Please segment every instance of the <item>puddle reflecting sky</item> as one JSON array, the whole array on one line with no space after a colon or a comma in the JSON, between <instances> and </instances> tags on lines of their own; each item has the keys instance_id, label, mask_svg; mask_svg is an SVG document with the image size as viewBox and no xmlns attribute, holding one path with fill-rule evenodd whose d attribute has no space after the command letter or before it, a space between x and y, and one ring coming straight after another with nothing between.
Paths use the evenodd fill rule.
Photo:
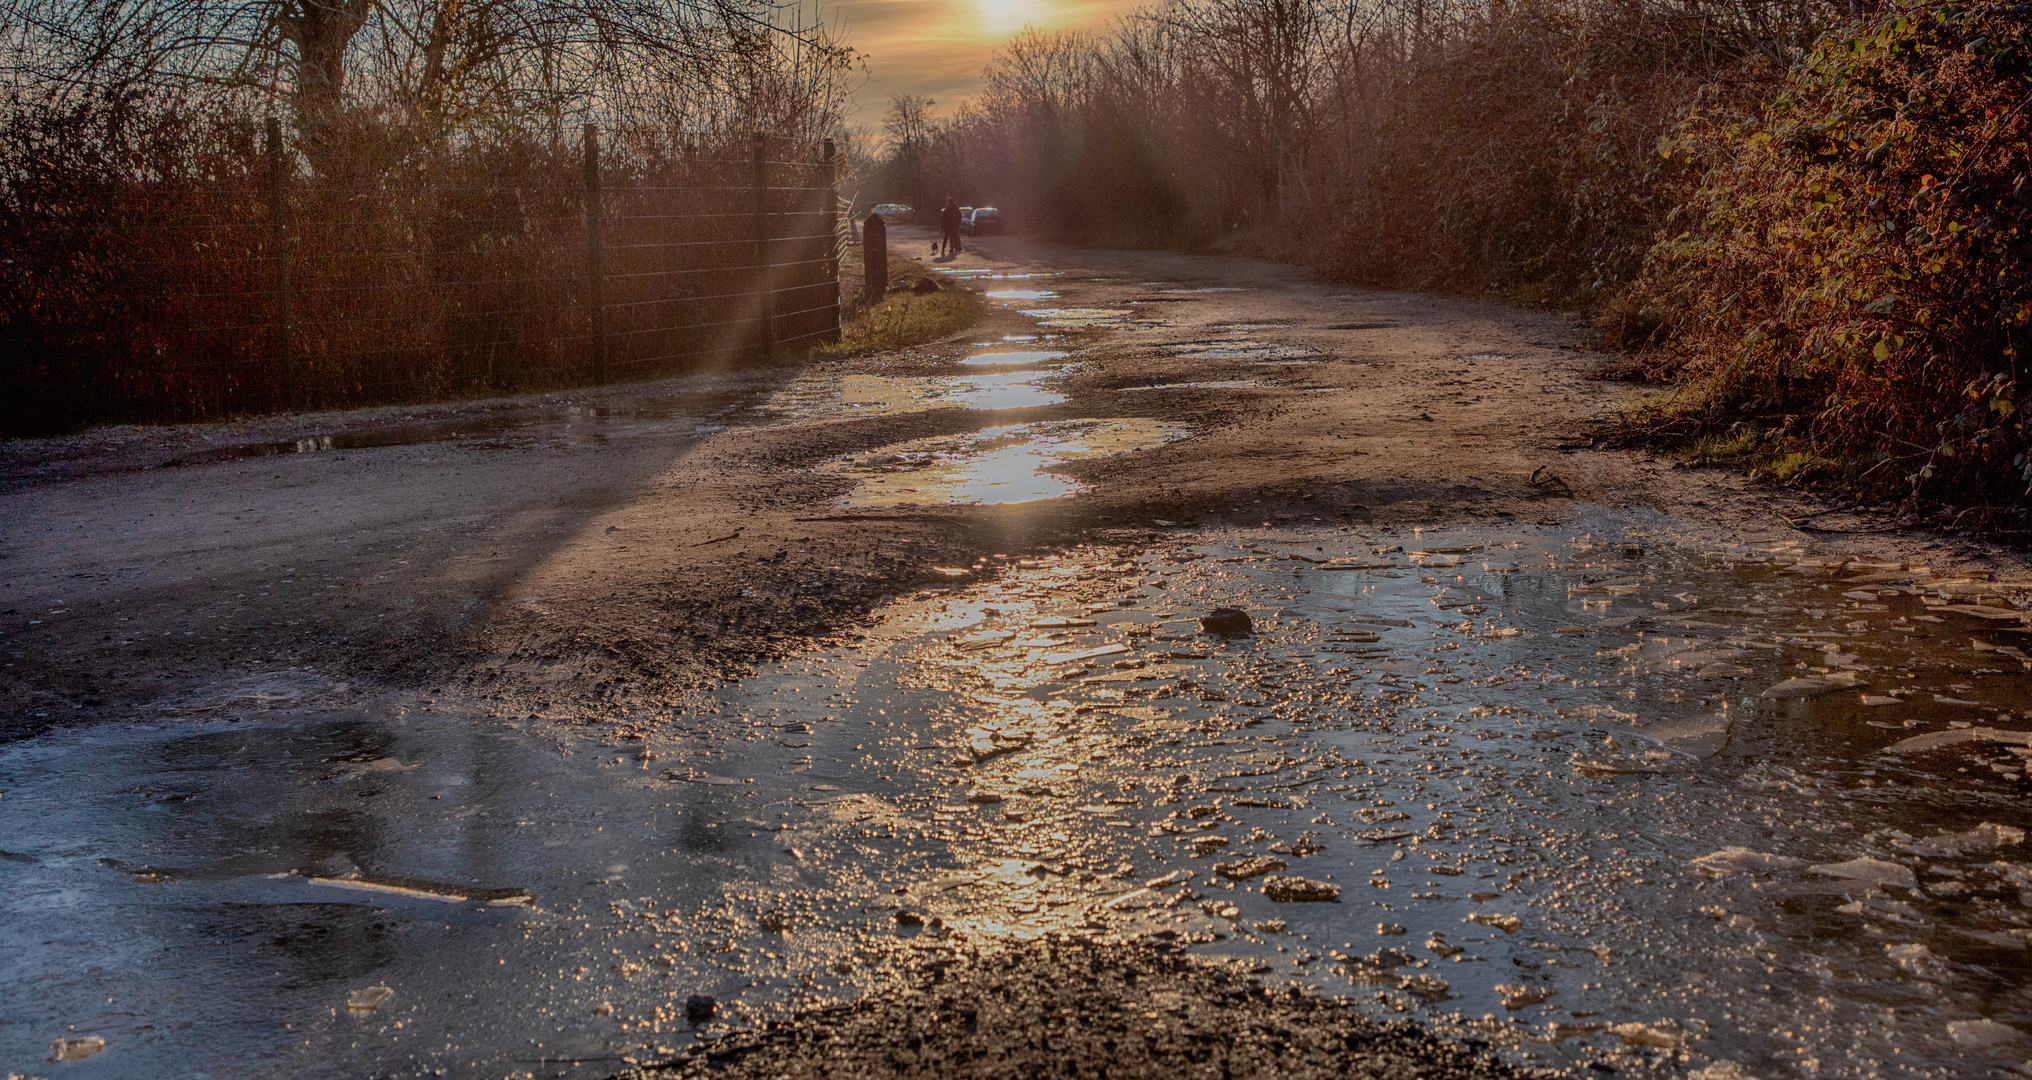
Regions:
<instances>
[{"instance_id":1,"label":"puddle reflecting sky","mask_svg":"<svg viewBox=\"0 0 2032 1080\"><path fill-rule=\"evenodd\" d=\"M853 991L881 948L943 934L1165 935L1261 974L1357 995L1384 1013L1476 1017L1476 1034L1551 1065L1596 1059L1638 1076L1727 1059L1762 1077L2015 1075L2031 1010L2032 860L2025 848L2030 637L1999 586L1758 544L1690 553L1604 515L1563 526L1359 534L1332 530L1176 532L1163 541L951 568L981 582L909 598L862 644L772 666L700 709L598 742L559 726L353 700L339 687L272 698L227 694L208 712L0 746L0 1061L63 1076L609 1075L624 1056L656 1058L697 1036L680 1015L685 994L716 993L728 1018ZM1254 870L1335 886L1338 903L1273 902ZM104 1053L62 1066L37 1066L51 1037L104 1037ZM1209 637L1195 618L1218 604L1250 612L1253 637ZM374 1012L349 1012L347 995L380 985L394 994Z\"/></svg>"},{"instance_id":2,"label":"puddle reflecting sky","mask_svg":"<svg viewBox=\"0 0 2032 1080\"><path fill-rule=\"evenodd\" d=\"M1077 329L1116 324L1133 314L1128 309L1097 308L1038 308L1022 310L1022 314L1037 319L1041 327L1056 329Z\"/></svg>"},{"instance_id":3,"label":"puddle reflecting sky","mask_svg":"<svg viewBox=\"0 0 2032 1080\"><path fill-rule=\"evenodd\" d=\"M1214 390L1259 389L1267 388L1267 384L1252 380L1225 380L1158 384L1141 386L1128 386L1119 388L1123 392L1138 391L1189 389Z\"/></svg>"},{"instance_id":4,"label":"puddle reflecting sky","mask_svg":"<svg viewBox=\"0 0 2032 1080\"><path fill-rule=\"evenodd\" d=\"M1006 300L1035 300L1056 299L1058 295L1057 291L1045 289L1007 289L1003 290L990 290L985 294L989 299Z\"/></svg>"},{"instance_id":5,"label":"puddle reflecting sky","mask_svg":"<svg viewBox=\"0 0 2032 1080\"><path fill-rule=\"evenodd\" d=\"M1085 490L1084 484L1051 470L1068 462L1153 448L1187 436L1188 426L1134 417L1130 419L1056 421L995 427L974 432L915 440L820 466L819 473L857 479L857 488L836 500L843 506L866 507L945 504L998 505L1062 498Z\"/></svg>"},{"instance_id":6,"label":"puddle reflecting sky","mask_svg":"<svg viewBox=\"0 0 2032 1080\"><path fill-rule=\"evenodd\" d=\"M987 410L1027 408L1063 403L1065 396L1042 385L1051 376L1030 371L959 376L899 377L856 374L799 381L774 394L760 409L786 421L801 422L877 417L936 408L954 407Z\"/></svg>"},{"instance_id":7,"label":"puddle reflecting sky","mask_svg":"<svg viewBox=\"0 0 2032 1080\"><path fill-rule=\"evenodd\" d=\"M1166 350L1176 355L1193 359L1218 360L1285 360L1316 356L1317 350L1297 346L1279 345L1247 340L1229 341L1202 341L1178 343L1166 346Z\"/></svg>"}]
</instances>

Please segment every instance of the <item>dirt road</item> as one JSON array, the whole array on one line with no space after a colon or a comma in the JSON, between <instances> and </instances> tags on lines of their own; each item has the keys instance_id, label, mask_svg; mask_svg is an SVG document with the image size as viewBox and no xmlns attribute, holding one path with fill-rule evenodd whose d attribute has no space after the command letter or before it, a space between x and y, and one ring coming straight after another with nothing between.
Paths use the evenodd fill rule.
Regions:
<instances>
[{"instance_id":1,"label":"dirt road","mask_svg":"<svg viewBox=\"0 0 2032 1080\"><path fill-rule=\"evenodd\" d=\"M1262 261L1045 248L994 237L938 270L951 286L985 292L993 314L967 334L902 353L534 398L87 434L0 449L0 788L7 1059L79 1039L78 1077L170 1070L202 1054L230 1075L497 1075L535 1059L573 1078L658 1062L689 1073L885 1075L1010 1074L996 1054L1122 1077L1207 1067L1207 1040L1233 1027L1230 1065L1330 1072L1359 1043L1380 1075L1503 1075L1511 1066L1282 986L1389 987L1392 1013L1481 1012L1524 1061L1667 1073L1692 1061L1861 1060L1922 1035L1927 1063L2016 1047L1994 988L2024 985L2018 865L1995 860L2022 840L2023 589L1953 575L1986 566L2026 577L2007 554L1887 528L1728 476L1591 446L1588 432L1643 391L1588 378L1597 361L1565 318L1461 300L1353 291ZM1833 971L1903 1025L1810 1017ZM1257 613L1254 637L1206 635L1196 617L1227 604ZM725 1011L695 1024L683 999L716 992ZM761 1030L773 1010L805 1007L816 1022ZM1730 860L1755 856L1792 879L1759 881ZM1889 761L1921 731L1943 754ZM1922 853L1940 887L1895 875ZM1851 881L1881 871L1896 902ZM882 1041L893 1028L918 1041L899 1058ZM1108 1041L1149 1036L1133 1064Z\"/></svg>"},{"instance_id":2,"label":"dirt road","mask_svg":"<svg viewBox=\"0 0 2032 1080\"><path fill-rule=\"evenodd\" d=\"M514 711L585 720L682 706L687 694L853 624L876 602L977 558L1160 519L1393 524L1547 515L1565 499L1669 504L1726 532L1760 511L1734 477L1677 474L1637 455L1585 452L1589 429L1632 401L1632 389L1587 378L1596 362L1568 318L1455 299L1353 291L1279 264L1237 259L1041 248L1014 238L983 238L947 269L959 288L1041 290L1049 297L997 299L990 319L961 338L889 355L773 371L706 375L548 397L252 420L187 428L102 430L64 439L8 443L0 453L0 591L5 593L0 730L12 736L229 689L295 667L350 680L464 689ZM854 481L817 467L908 441L1081 417L1186 424L1188 436L1142 452L1071 461L1060 471L1087 488L1079 497L1010 505L854 508L838 504ZM985 370L960 363L988 343L1043 334L1036 346L1069 353L1044 403L1006 409L922 390ZM1022 310L1095 309L1054 330ZM926 238L899 229L899 250Z\"/></svg>"}]
</instances>

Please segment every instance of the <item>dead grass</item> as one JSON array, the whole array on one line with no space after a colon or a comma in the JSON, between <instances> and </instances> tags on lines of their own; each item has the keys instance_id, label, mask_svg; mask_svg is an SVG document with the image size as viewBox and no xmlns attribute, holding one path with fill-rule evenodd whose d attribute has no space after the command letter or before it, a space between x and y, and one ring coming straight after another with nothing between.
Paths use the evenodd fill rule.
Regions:
<instances>
[{"instance_id":1,"label":"dead grass","mask_svg":"<svg viewBox=\"0 0 2032 1080\"><path fill-rule=\"evenodd\" d=\"M971 327L986 311L981 295L965 288L947 285L918 262L891 254L888 265L891 288L881 301L869 307L860 303L864 279L858 259L844 260L841 284L844 301L841 340L816 350L817 354L845 357L873 354L938 340ZM909 291L917 282L926 280L939 284L939 291L921 294Z\"/></svg>"}]
</instances>

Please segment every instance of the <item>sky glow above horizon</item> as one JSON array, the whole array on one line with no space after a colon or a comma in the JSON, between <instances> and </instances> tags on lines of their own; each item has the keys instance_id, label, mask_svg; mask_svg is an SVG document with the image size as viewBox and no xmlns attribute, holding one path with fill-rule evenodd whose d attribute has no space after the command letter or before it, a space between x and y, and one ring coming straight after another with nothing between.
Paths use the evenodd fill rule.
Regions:
<instances>
[{"instance_id":1,"label":"sky glow above horizon","mask_svg":"<svg viewBox=\"0 0 2032 1080\"><path fill-rule=\"evenodd\" d=\"M866 72L854 95L858 108L849 125L877 132L892 96L909 93L934 99L933 114L947 117L965 99L980 91L982 69L998 46L1027 25L1043 30L1100 28L1139 5L1137 0L839 0L826 10L844 32L848 43L865 55Z\"/></svg>"}]
</instances>

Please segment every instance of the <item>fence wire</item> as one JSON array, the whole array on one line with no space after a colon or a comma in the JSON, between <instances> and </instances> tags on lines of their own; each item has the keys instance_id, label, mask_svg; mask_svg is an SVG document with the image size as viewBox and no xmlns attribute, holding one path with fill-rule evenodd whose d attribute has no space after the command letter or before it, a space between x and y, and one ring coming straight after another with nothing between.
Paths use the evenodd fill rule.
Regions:
<instances>
[{"instance_id":1,"label":"fence wire","mask_svg":"<svg viewBox=\"0 0 2032 1080\"><path fill-rule=\"evenodd\" d=\"M750 364L838 336L840 220L831 146L778 138L588 131L584 146L498 162L482 157L362 178L310 176L277 141L241 175L172 182L144 180L6 207L16 255L0 267L0 370L10 432L98 421L177 421L280 409L316 409L537 390Z\"/></svg>"}]
</instances>

